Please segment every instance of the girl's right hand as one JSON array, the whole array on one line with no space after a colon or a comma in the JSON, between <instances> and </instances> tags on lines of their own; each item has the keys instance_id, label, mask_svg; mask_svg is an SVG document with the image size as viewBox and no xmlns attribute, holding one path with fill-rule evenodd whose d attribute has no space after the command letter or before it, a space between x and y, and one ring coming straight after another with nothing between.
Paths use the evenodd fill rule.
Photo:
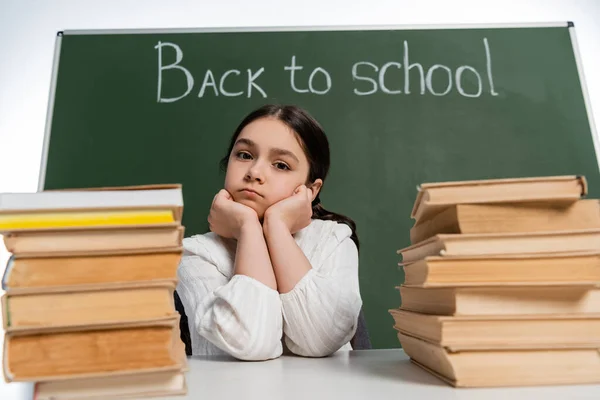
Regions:
<instances>
[{"instance_id":1,"label":"girl's right hand","mask_svg":"<svg viewBox=\"0 0 600 400\"><path fill-rule=\"evenodd\" d=\"M250 207L234 201L230 193L226 189L221 189L216 195L213 200L208 218L209 226L211 231L225 238L233 238L238 239L243 226L249 223L255 223L260 224L256 212Z\"/></svg>"}]
</instances>

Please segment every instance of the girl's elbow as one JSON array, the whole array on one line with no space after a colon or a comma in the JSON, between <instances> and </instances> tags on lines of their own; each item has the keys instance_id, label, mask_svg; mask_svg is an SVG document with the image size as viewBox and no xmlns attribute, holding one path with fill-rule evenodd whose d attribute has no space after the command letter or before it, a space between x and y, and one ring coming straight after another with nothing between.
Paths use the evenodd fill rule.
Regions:
<instances>
[{"instance_id":1,"label":"girl's elbow","mask_svg":"<svg viewBox=\"0 0 600 400\"><path fill-rule=\"evenodd\" d=\"M279 357L282 353L282 345L281 341L282 331L278 328L276 324L268 327L262 326L249 326L242 324L224 325L213 322L208 330L206 327L200 327L199 333L220 348L235 358L248 361L263 361Z\"/></svg>"},{"instance_id":2,"label":"girl's elbow","mask_svg":"<svg viewBox=\"0 0 600 400\"><path fill-rule=\"evenodd\" d=\"M287 338L286 343L291 352L299 356L315 358L320 358L329 356L335 353L343 347L350 340L348 337L351 333L341 334L339 336L326 338L322 337L313 337L313 340L307 340L300 343L295 343L289 338Z\"/></svg>"},{"instance_id":3,"label":"girl's elbow","mask_svg":"<svg viewBox=\"0 0 600 400\"><path fill-rule=\"evenodd\" d=\"M328 348L324 347L320 348L312 349L308 350L305 355L306 357L317 358L327 357L335 353L341 346L338 348Z\"/></svg>"},{"instance_id":4,"label":"girl's elbow","mask_svg":"<svg viewBox=\"0 0 600 400\"><path fill-rule=\"evenodd\" d=\"M247 361L264 361L278 358L283 352L281 340L272 340L260 342L249 340L239 346L232 348L228 351L232 356L240 360ZM256 338L260 341L261 338Z\"/></svg>"}]
</instances>

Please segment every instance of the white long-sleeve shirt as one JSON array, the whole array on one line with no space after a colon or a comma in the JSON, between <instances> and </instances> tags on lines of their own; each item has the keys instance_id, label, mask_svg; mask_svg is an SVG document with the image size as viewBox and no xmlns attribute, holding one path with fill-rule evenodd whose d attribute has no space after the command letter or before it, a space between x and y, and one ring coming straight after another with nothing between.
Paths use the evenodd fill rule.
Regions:
<instances>
[{"instance_id":1,"label":"white long-sleeve shirt","mask_svg":"<svg viewBox=\"0 0 600 400\"><path fill-rule=\"evenodd\" d=\"M351 230L347 225L331 221L313 220L309 226L294 234L294 239L312 265L312 269L302 278L290 292L281 294L258 281L245 275L234 275L236 240L225 239L213 233L192 236L183 240L184 252L178 271L179 280L177 290L188 318L193 355L209 355L227 353L242 360L264 360L279 357L283 352L283 343L294 354L317 357L331 354L343 347L351 349L349 342L355 332L362 302L359 289L358 272L358 254L356 246L351 239Z\"/></svg>"}]
</instances>

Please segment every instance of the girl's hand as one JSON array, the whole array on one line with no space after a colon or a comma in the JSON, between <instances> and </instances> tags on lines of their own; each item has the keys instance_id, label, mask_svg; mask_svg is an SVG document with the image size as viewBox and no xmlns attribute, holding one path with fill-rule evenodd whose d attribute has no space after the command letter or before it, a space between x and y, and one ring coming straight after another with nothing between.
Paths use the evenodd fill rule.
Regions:
<instances>
[{"instance_id":1,"label":"girl's hand","mask_svg":"<svg viewBox=\"0 0 600 400\"><path fill-rule=\"evenodd\" d=\"M250 207L234 201L230 193L226 189L221 189L216 195L213 200L208 218L209 225L211 231L225 238L233 238L238 239L243 226L247 224L258 223L259 225L257 213Z\"/></svg>"},{"instance_id":2,"label":"girl's hand","mask_svg":"<svg viewBox=\"0 0 600 400\"><path fill-rule=\"evenodd\" d=\"M263 228L269 224L276 223L282 223L292 235L310 224L312 215L312 191L304 185L297 187L291 196L276 203L269 207L265 212Z\"/></svg>"}]
</instances>

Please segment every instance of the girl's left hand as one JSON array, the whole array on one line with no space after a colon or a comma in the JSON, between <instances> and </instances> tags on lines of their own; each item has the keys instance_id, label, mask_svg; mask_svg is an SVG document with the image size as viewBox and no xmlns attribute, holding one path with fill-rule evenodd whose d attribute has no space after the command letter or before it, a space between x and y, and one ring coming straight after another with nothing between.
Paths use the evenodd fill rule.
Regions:
<instances>
[{"instance_id":1,"label":"girl's left hand","mask_svg":"<svg viewBox=\"0 0 600 400\"><path fill-rule=\"evenodd\" d=\"M291 196L280 201L270 206L265 212L264 223L267 225L275 221L282 222L292 235L310 224L312 215L312 190L303 185L297 187Z\"/></svg>"}]
</instances>

